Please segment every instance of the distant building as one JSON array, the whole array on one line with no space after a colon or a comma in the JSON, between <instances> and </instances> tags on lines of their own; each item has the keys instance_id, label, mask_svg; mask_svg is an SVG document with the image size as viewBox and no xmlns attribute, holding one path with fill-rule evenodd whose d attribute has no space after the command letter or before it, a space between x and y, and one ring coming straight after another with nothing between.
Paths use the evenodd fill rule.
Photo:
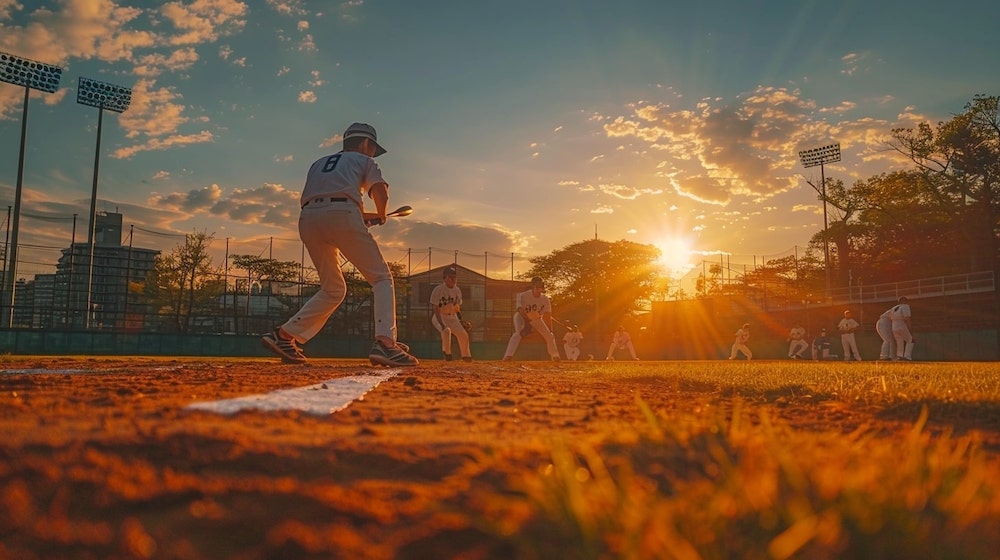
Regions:
<instances>
[{"instance_id":1,"label":"distant building","mask_svg":"<svg viewBox=\"0 0 1000 560\"><path fill-rule=\"evenodd\" d=\"M36 326L51 328L88 328L102 330L141 330L147 310L141 292L141 287L147 276L153 269L155 257L160 254L159 250L122 246L122 214L102 212L97 214L94 242L93 274L90 284L90 316L87 322L88 270L90 266L90 252L87 242L78 242L63 250L56 267L50 296L46 293L44 305L51 305L51 313L37 313L42 323ZM36 294L36 307L41 303Z\"/></svg>"}]
</instances>

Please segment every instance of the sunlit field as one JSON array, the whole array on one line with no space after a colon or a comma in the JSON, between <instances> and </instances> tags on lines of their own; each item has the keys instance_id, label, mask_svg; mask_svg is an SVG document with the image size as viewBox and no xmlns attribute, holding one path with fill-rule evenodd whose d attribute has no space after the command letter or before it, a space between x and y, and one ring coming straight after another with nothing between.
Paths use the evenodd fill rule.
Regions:
<instances>
[{"instance_id":1,"label":"sunlit field","mask_svg":"<svg viewBox=\"0 0 1000 560\"><path fill-rule=\"evenodd\" d=\"M754 362L710 362L706 363L665 363L655 371L660 382L634 398L646 421L631 433L620 433L595 445L558 439L552 442L552 464L524 481L527 495L542 516L529 543L550 542L541 535L561 535L541 551L530 545L532 557L627 558L998 558L1000 545L1000 364L949 364ZM670 388L716 395L717 399L649 405L648 396ZM604 375L621 378L650 375L646 368L618 367L605 369Z\"/></svg>"},{"instance_id":2,"label":"sunlit field","mask_svg":"<svg viewBox=\"0 0 1000 560\"><path fill-rule=\"evenodd\" d=\"M342 411L324 416L288 410L220 414L186 409L193 402L257 395L345 376L371 374L366 361L316 360L305 366L285 366L263 359L5 357L0 365L0 558L287 558L748 559L918 558L991 559L1000 551L1000 364L752 361L659 362L425 362L383 382Z\"/></svg>"}]
</instances>

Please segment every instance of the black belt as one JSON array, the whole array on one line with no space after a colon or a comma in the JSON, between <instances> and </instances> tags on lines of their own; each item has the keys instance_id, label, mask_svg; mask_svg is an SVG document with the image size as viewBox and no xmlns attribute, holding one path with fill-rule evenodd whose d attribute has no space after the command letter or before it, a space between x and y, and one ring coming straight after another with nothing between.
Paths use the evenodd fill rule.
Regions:
<instances>
[{"instance_id":1,"label":"black belt","mask_svg":"<svg viewBox=\"0 0 1000 560\"><path fill-rule=\"evenodd\" d=\"M348 202L349 199L344 197L334 198L329 198L320 197L311 199L302 205L303 208L313 202L318 203L328 201L332 203L339 202Z\"/></svg>"}]
</instances>

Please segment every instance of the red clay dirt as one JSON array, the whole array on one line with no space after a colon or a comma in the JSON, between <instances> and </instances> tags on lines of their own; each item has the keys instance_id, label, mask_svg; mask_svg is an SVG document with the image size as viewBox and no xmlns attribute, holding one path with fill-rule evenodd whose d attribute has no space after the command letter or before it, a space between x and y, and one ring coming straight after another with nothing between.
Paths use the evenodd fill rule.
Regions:
<instances>
[{"instance_id":1,"label":"red clay dirt","mask_svg":"<svg viewBox=\"0 0 1000 560\"><path fill-rule=\"evenodd\" d=\"M190 403L265 393L373 371L365 360L315 360L306 365L282 365L268 359L44 358L6 359L0 368L0 558L178 558L182 559L345 558L507 558L515 554L517 539L530 538L524 532L533 510L526 505L519 476L547 467L554 441L598 442L640 429L646 422L636 400L638 395L657 411L692 411L726 405L718 389L656 376L656 362L630 364L632 375L616 378L587 375L602 364L583 362L430 362L404 370L340 412L322 416L293 411L272 412L246 411L228 415L185 409ZM813 424L848 432L873 419L843 407L798 406L787 402L776 405L780 415L794 415L799 429Z\"/></svg>"}]
</instances>

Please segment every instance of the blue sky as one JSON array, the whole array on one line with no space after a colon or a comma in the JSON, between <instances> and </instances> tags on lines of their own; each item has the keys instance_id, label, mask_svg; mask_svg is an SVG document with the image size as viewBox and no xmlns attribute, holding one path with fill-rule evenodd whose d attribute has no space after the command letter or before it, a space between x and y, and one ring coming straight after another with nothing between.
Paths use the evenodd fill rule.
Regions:
<instances>
[{"instance_id":1,"label":"blue sky","mask_svg":"<svg viewBox=\"0 0 1000 560\"><path fill-rule=\"evenodd\" d=\"M378 159L390 184L391 206L413 205L415 214L377 229L389 260L404 260L416 268L455 260L475 270L511 267L500 258L515 253L518 272L529 266L522 261L586 239L629 240L663 247L666 264L679 271L704 259L750 263L800 250L823 225L822 209L806 180L818 181L818 168L802 169L796 151L839 141L844 161L826 167L827 177L853 181L905 166L884 144L892 128L948 120L977 94L998 95L1000 4L989 1L721 1L711 2L534 0L529 2L230 0L151 2L0 0L0 51L64 68L59 92L31 94L20 230L20 276L48 271L72 236L72 215L78 213L77 240L84 240L92 185L98 110L75 103L79 76L134 88L132 106L123 114L104 112L98 209L123 213L125 227L136 226L134 245L169 250L191 231L212 232L215 263L222 264L226 250L298 261L303 253L295 229L301 185L310 162L340 148L340 134L353 120L374 124L388 153ZM24 89L0 83L0 206L13 204Z\"/></svg>"}]
</instances>

